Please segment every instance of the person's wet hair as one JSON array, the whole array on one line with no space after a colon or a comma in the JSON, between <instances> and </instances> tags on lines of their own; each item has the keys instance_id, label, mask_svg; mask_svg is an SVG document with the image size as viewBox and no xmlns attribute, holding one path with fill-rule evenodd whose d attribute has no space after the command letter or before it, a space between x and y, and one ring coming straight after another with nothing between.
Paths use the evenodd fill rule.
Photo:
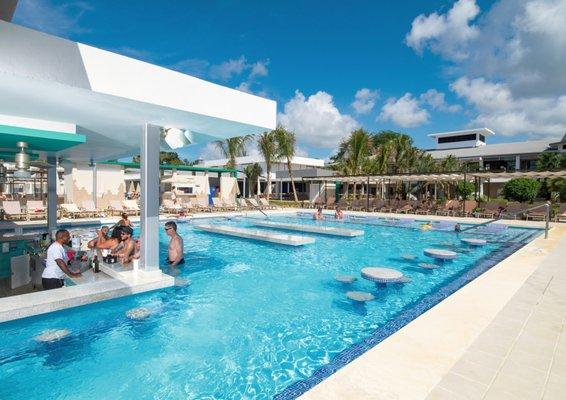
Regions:
<instances>
[{"instance_id":1,"label":"person's wet hair","mask_svg":"<svg viewBox=\"0 0 566 400\"><path fill-rule=\"evenodd\" d=\"M122 231L123 227L119 226L115 228L114 228L111 235L111 238L118 239L119 239Z\"/></svg>"},{"instance_id":2,"label":"person's wet hair","mask_svg":"<svg viewBox=\"0 0 566 400\"><path fill-rule=\"evenodd\" d=\"M177 231L177 224L173 221L168 221L170 222L166 222L165 225L166 228L171 228L175 231Z\"/></svg>"}]
</instances>

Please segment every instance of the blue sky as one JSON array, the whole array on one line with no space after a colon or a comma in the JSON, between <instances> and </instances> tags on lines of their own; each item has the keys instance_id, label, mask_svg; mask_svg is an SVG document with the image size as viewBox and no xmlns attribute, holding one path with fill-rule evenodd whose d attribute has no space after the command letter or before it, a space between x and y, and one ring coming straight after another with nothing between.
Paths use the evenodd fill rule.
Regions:
<instances>
[{"instance_id":1,"label":"blue sky","mask_svg":"<svg viewBox=\"0 0 566 400\"><path fill-rule=\"evenodd\" d=\"M205 79L274 99L278 102L279 120L298 134L301 154L327 158L341 138L355 127L362 126L371 131L390 129L409 133L420 147L431 147L433 143L426 133L486 126L498 133L492 142L513 141L561 136L566 129L566 80L560 66L566 57L566 5L564 0L430 1L415 0L399 2L373 1L165 1L84 1L20 0L14 22L201 77ZM215 156L212 146L196 146L182 153L189 158Z\"/></svg>"}]
</instances>

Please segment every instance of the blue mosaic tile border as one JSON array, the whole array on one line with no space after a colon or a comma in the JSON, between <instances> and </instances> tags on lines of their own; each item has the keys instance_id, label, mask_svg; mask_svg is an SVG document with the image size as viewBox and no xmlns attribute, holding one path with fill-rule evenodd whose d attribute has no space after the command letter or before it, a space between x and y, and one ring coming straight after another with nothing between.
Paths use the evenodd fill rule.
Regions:
<instances>
[{"instance_id":1,"label":"blue mosaic tile border","mask_svg":"<svg viewBox=\"0 0 566 400\"><path fill-rule=\"evenodd\" d=\"M521 238L521 242L509 243L498 251L487 255L479 259L474 266L452 281L435 292L427 295L417 302L410 308L402 312L395 318L376 330L368 337L362 341L343 351L331 360L329 364L323 366L307 379L299 381L289 386L272 398L276 400L284 400L295 399L303 394L363 354L428 310L445 299L470 282L524 246L541 233L539 229L526 237Z\"/></svg>"}]
</instances>

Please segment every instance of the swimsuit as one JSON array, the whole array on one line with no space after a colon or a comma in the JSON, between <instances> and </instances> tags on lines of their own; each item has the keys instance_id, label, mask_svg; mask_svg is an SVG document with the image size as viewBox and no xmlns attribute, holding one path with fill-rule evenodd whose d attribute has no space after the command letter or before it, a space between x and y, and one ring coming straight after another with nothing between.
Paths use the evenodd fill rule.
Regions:
<instances>
[{"instance_id":1,"label":"swimsuit","mask_svg":"<svg viewBox=\"0 0 566 400\"><path fill-rule=\"evenodd\" d=\"M185 261L183 257L177 264L177 265L181 265L185 263ZM166 260L166 264L170 265L171 263L172 265L172 261L168 259Z\"/></svg>"}]
</instances>

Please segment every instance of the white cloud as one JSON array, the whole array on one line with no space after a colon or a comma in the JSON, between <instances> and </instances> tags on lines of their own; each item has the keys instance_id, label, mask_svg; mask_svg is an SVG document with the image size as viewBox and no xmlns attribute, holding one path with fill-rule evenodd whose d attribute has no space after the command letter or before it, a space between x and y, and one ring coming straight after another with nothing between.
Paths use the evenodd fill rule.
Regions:
<instances>
[{"instance_id":1,"label":"white cloud","mask_svg":"<svg viewBox=\"0 0 566 400\"><path fill-rule=\"evenodd\" d=\"M440 111L453 113L461 110L461 106L456 104L452 105L447 104L445 98L445 94L434 89L429 89L428 91L420 95L419 99L423 103L429 105L432 109Z\"/></svg>"},{"instance_id":2,"label":"white cloud","mask_svg":"<svg viewBox=\"0 0 566 400\"><path fill-rule=\"evenodd\" d=\"M294 97L284 105L284 112L278 114L278 122L287 128L295 132L299 141L316 146L320 148L332 148L336 145L353 130L361 126L354 118L346 114L342 114L334 104L332 96L324 91L320 91L306 98L301 92L297 90Z\"/></svg>"},{"instance_id":3,"label":"white cloud","mask_svg":"<svg viewBox=\"0 0 566 400\"><path fill-rule=\"evenodd\" d=\"M201 59L183 59L171 65L170 64L170 68L189 75L201 78L207 77L210 64L208 61Z\"/></svg>"},{"instance_id":4,"label":"white cloud","mask_svg":"<svg viewBox=\"0 0 566 400\"><path fill-rule=\"evenodd\" d=\"M471 125L485 125L503 135L528 134L539 137L558 136L566 131L565 109L566 79L564 63L566 59L566 2L562 0L499 0L481 15L475 24L471 25L479 11L475 2L459 0L447 14L439 15L435 13L428 16L421 15L414 20L412 28L407 37L407 44L420 54L426 47L447 59L452 74L461 77L452 82L451 89L471 106L467 111L473 114ZM463 29L460 33L446 27L459 25ZM457 7L461 7L456 18L451 14Z\"/></svg>"},{"instance_id":5,"label":"white cloud","mask_svg":"<svg viewBox=\"0 0 566 400\"><path fill-rule=\"evenodd\" d=\"M206 144L206 145L201 151L198 157L200 159L207 160L220 159L224 158L221 151L220 151L215 143L211 142Z\"/></svg>"},{"instance_id":6,"label":"white cloud","mask_svg":"<svg viewBox=\"0 0 566 400\"><path fill-rule=\"evenodd\" d=\"M253 64L252 64L250 73L248 79L252 79L256 77L263 77L268 75L268 71L267 66L269 64L269 60L264 60L266 61L259 61Z\"/></svg>"},{"instance_id":7,"label":"white cloud","mask_svg":"<svg viewBox=\"0 0 566 400\"><path fill-rule=\"evenodd\" d=\"M467 58L468 54L466 48L467 43L478 36L478 30L476 26L470 25L470 22L474 20L480 11L474 0L458 0L446 14L438 14L435 12L427 16L423 14L420 15L413 20L411 30L406 36L406 43L418 53L421 54L425 48L430 48L430 50L452 60L462 60Z\"/></svg>"},{"instance_id":8,"label":"white cloud","mask_svg":"<svg viewBox=\"0 0 566 400\"><path fill-rule=\"evenodd\" d=\"M552 136L560 136L566 129L566 94L557 98L541 97L514 97L507 84L489 82L482 78L469 79L468 77L462 77L451 84L451 89L459 96L475 107L477 115L469 124L475 126L486 126L503 135L529 134L533 136L545 137Z\"/></svg>"},{"instance_id":9,"label":"white cloud","mask_svg":"<svg viewBox=\"0 0 566 400\"><path fill-rule=\"evenodd\" d=\"M79 25L79 22L83 14L93 9L88 3L81 1L73 1L55 5L52 1L46 0L20 0L16 9L14 17L14 22L43 32L65 37L77 33L89 32L89 30Z\"/></svg>"},{"instance_id":10,"label":"white cloud","mask_svg":"<svg viewBox=\"0 0 566 400\"><path fill-rule=\"evenodd\" d=\"M397 99L393 98L389 98L386 103L382 108L377 120L384 121L391 121L402 127L415 127L423 124L429 122L429 114L425 109L421 108L418 100L409 93L406 93L405 95Z\"/></svg>"},{"instance_id":11,"label":"white cloud","mask_svg":"<svg viewBox=\"0 0 566 400\"><path fill-rule=\"evenodd\" d=\"M358 114L366 114L370 112L374 108L378 94L378 90L371 90L367 88L362 88L357 91L355 95L355 100L351 105Z\"/></svg>"},{"instance_id":12,"label":"white cloud","mask_svg":"<svg viewBox=\"0 0 566 400\"><path fill-rule=\"evenodd\" d=\"M241 56L236 59L230 59L226 61L219 64L212 65L210 68L210 76L214 79L218 79L224 81L228 80L235 76L242 74L244 70L248 68L249 66L245 57Z\"/></svg>"}]
</instances>

